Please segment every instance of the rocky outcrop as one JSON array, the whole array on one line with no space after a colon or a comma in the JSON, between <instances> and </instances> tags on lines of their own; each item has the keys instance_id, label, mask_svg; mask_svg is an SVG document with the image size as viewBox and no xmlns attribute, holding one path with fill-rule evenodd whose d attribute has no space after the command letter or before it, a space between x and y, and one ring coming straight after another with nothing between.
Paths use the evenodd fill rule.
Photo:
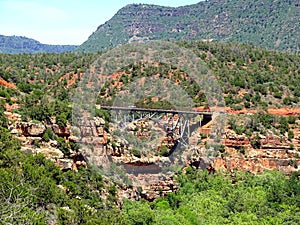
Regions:
<instances>
[{"instance_id":1,"label":"rocky outcrop","mask_svg":"<svg viewBox=\"0 0 300 225\"><path fill-rule=\"evenodd\" d=\"M44 141L43 136L46 130L46 129L50 129L55 134L59 137L63 137L67 144L67 146L69 142L76 142L77 138L72 134L70 126L62 127L56 124L56 117L51 117L48 122L39 123L29 122L21 122L21 115L16 113L8 112L4 112L9 121L9 127L10 133L16 136L16 138L20 140L22 144L21 150L26 153L33 154L43 154L47 158L54 162L58 166L63 170L76 170L80 166L86 166L85 160L81 153L77 151L77 152L70 149L70 153L67 155L64 154L60 148L58 141L53 139L46 142Z\"/></svg>"},{"instance_id":2,"label":"rocky outcrop","mask_svg":"<svg viewBox=\"0 0 300 225\"><path fill-rule=\"evenodd\" d=\"M227 157L229 158L216 158L213 163L212 166L215 170L221 170L232 171L236 169L236 170L243 171L249 171L253 173L260 173L266 170L278 170L283 172L287 174L291 174L292 172L299 171L298 165L300 165L300 160L298 159L291 159L269 158L231 158Z\"/></svg>"},{"instance_id":3,"label":"rocky outcrop","mask_svg":"<svg viewBox=\"0 0 300 225\"><path fill-rule=\"evenodd\" d=\"M6 112L6 116L11 120L16 121L10 128L15 131L11 132L12 133L16 133L15 129L19 131L19 133L20 133L26 137L42 137L45 132L47 128L51 129L54 133L60 137L69 137L71 134L70 127L68 124L66 127L62 127L56 124L39 123L29 122L20 122L21 118L21 115L14 113ZM57 120L52 118L50 122L53 122Z\"/></svg>"},{"instance_id":4,"label":"rocky outcrop","mask_svg":"<svg viewBox=\"0 0 300 225\"><path fill-rule=\"evenodd\" d=\"M143 175L148 177L147 178L147 179L144 178L145 180L150 180L149 181L146 185L142 187L141 197L148 200L149 201L154 201L156 198L165 196L168 193L176 191L178 189L178 185L176 181L174 181L173 176L161 175L155 176Z\"/></svg>"},{"instance_id":5,"label":"rocky outcrop","mask_svg":"<svg viewBox=\"0 0 300 225\"><path fill-rule=\"evenodd\" d=\"M178 184L173 178L173 174L140 174L136 176L132 175L129 178L133 180L133 188L128 188L128 186L124 185L120 187L117 194L119 199L128 198L126 199L137 200L143 198L149 201L154 201L156 198L165 196L168 193L178 190Z\"/></svg>"},{"instance_id":6,"label":"rocky outcrop","mask_svg":"<svg viewBox=\"0 0 300 225\"><path fill-rule=\"evenodd\" d=\"M44 155L44 156L52 161L63 170L69 170L73 169L73 163L74 165L73 159L68 159L64 158L64 155L62 151L57 148L51 147L39 147L41 148L35 147L26 147L22 146L21 149L24 152L28 154L38 154L40 153Z\"/></svg>"},{"instance_id":7,"label":"rocky outcrop","mask_svg":"<svg viewBox=\"0 0 300 225\"><path fill-rule=\"evenodd\" d=\"M238 147L245 146L249 147L250 145L250 141L244 134L242 135L238 135L232 130L227 129L225 132L225 138L223 140L223 144L228 147Z\"/></svg>"},{"instance_id":8,"label":"rocky outcrop","mask_svg":"<svg viewBox=\"0 0 300 225\"><path fill-rule=\"evenodd\" d=\"M10 124L14 126L14 124L12 123L17 122L21 121L21 115L16 113L8 112L10 111L5 111L4 114L7 118L8 119Z\"/></svg>"},{"instance_id":9,"label":"rocky outcrop","mask_svg":"<svg viewBox=\"0 0 300 225\"><path fill-rule=\"evenodd\" d=\"M70 135L70 130L68 126L66 127L62 127L56 124L54 124L50 126L54 133L61 137L69 137Z\"/></svg>"},{"instance_id":10,"label":"rocky outcrop","mask_svg":"<svg viewBox=\"0 0 300 225\"><path fill-rule=\"evenodd\" d=\"M60 159L56 161L56 165L58 166L63 170L72 170L74 168L73 164L74 164L72 159Z\"/></svg>"},{"instance_id":11,"label":"rocky outcrop","mask_svg":"<svg viewBox=\"0 0 300 225\"><path fill-rule=\"evenodd\" d=\"M46 127L45 125L40 123L40 124L35 123L21 122L17 122L16 125L16 129L19 129L21 131L22 135L27 136L31 136L35 137L42 136L44 133L46 129Z\"/></svg>"},{"instance_id":12,"label":"rocky outcrop","mask_svg":"<svg viewBox=\"0 0 300 225\"><path fill-rule=\"evenodd\" d=\"M83 119L78 122L78 129L79 135L75 135L80 138L79 139L78 141L83 142L89 142L89 137L91 140L91 137L102 137L107 136L107 135L104 129L105 122L104 119L97 117L96 117L92 120Z\"/></svg>"},{"instance_id":13,"label":"rocky outcrop","mask_svg":"<svg viewBox=\"0 0 300 225\"><path fill-rule=\"evenodd\" d=\"M245 170L254 173L259 173L265 170L278 170L290 175L293 172L300 172L300 154L298 150L300 149L300 142L298 141L299 127L299 121L296 121L297 125L292 128L295 137L289 140L286 134L279 136L269 131L264 135L253 133L251 137L247 137L244 135L237 135L233 130L227 129L224 136L223 144L225 147L225 152L221 153L221 157L216 157L211 166L216 170L225 170L230 171L235 170ZM251 144L252 141L259 141L259 149L254 148Z\"/></svg>"},{"instance_id":14,"label":"rocky outcrop","mask_svg":"<svg viewBox=\"0 0 300 225\"><path fill-rule=\"evenodd\" d=\"M82 119L76 127L67 126L62 128L56 124L56 118L52 116L47 123L20 122L20 115L9 112L5 115L9 118L10 124L9 129L22 143L22 150L27 153L36 154L41 153L51 160L63 170L77 170L79 166L86 166L86 161L90 161L103 168L111 166L111 159L116 163L122 163L127 171L128 177L133 183L133 189L125 185L119 188L118 193L119 200L123 198L134 199L144 198L151 201L158 197L163 196L178 189L178 184L174 181L172 173L163 174L159 165L166 165L171 163L167 156L177 140L166 132L161 132L165 135L160 135L160 145L150 154L144 152L140 155L135 154L128 144L127 140L118 139L110 134L117 129L112 125L108 130L104 119L97 117L87 120ZM300 170L300 154L298 150L300 146L300 134L299 127L294 129L294 138L290 141L286 135L279 136L269 132L263 135L254 133L249 137L244 134L239 135L229 128L226 129L224 135L220 137L223 148L211 150L208 143L212 123L209 123L193 132L189 146L183 153L183 157L187 159L186 166L191 166L196 169L207 170L213 173L218 170L225 171L241 170L259 173L265 170L279 170L287 174ZM74 142L79 143L80 149L75 151L71 150L67 156L61 151L57 140L43 141L43 135L47 129L51 129L58 137L63 137L67 144ZM149 121L142 120L128 126L128 130L138 138L145 139L150 137L150 127L154 125ZM259 149L255 149L251 143L259 137ZM165 130L158 127L154 129ZM209 151L213 152L210 156Z\"/></svg>"},{"instance_id":15,"label":"rocky outcrop","mask_svg":"<svg viewBox=\"0 0 300 225\"><path fill-rule=\"evenodd\" d=\"M50 147L46 148L38 148L36 149L36 153L40 153L44 154L47 158L56 159L63 159L64 155L62 151L56 148Z\"/></svg>"}]
</instances>

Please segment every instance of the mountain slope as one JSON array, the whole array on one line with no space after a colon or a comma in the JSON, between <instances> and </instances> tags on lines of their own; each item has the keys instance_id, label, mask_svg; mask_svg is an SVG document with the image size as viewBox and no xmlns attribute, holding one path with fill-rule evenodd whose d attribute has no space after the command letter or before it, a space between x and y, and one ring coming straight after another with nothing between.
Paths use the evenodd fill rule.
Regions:
<instances>
[{"instance_id":1,"label":"mountain slope","mask_svg":"<svg viewBox=\"0 0 300 225\"><path fill-rule=\"evenodd\" d=\"M95 32L76 50L87 52L100 51L109 47L134 41L157 40L163 39L178 40L209 39L228 42L236 41L250 43L272 49L298 53L300 48L299 37L300 5L298 0L283 0L273 1L263 0L259 1L253 0L211 0L192 5L175 8L152 5L138 4L128 5L120 10L108 21L104 24L99 26Z\"/></svg>"},{"instance_id":2,"label":"mountain slope","mask_svg":"<svg viewBox=\"0 0 300 225\"><path fill-rule=\"evenodd\" d=\"M12 54L23 53L37 53L41 52L58 53L70 51L72 51L78 46L70 45L54 45L42 44L36 40L25 37L17 36L8 36L0 35L0 53L8 53Z\"/></svg>"}]
</instances>

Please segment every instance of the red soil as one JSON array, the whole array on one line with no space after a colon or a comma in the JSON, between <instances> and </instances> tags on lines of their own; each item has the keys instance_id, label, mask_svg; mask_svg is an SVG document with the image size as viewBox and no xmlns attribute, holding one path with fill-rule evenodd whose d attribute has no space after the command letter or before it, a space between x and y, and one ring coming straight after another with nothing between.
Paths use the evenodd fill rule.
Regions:
<instances>
[{"instance_id":1,"label":"red soil","mask_svg":"<svg viewBox=\"0 0 300 225\"><path fill-rule=\"evenodd\" d=\"M0 77L0 86L4 86L9 88L16 89L17 87L15 84L11 83L10 83L6 81Z\"/></svg>"},{"instance_id":2,"label":"red soil","mask_svg":"<svg viewBox=\"0 0 300 225\"><path fill-rule=\"evenodd\" d=\"M269 108L268 111L269 115L270 114L281 116L296 116L300 114L300 108ZM258 112L258 110L251 110L245 109L239 110L235 110L228 107L226 107L226 109L227 113L232 114L253 114Z\"/></svg>"}]
</instances>

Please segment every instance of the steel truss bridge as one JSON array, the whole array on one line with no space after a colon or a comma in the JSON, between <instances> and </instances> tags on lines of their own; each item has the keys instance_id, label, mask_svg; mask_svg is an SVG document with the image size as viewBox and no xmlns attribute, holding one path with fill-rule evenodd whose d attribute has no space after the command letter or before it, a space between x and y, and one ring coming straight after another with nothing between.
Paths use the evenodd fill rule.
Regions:
<instances>
[{"instance_id":1,"label":"steel truss bridge","mask_svg":"<svg viewBox=\"0 0 300 225\"><path fill-rule=\"evenodd\" d=\"M187 110L165 109L155 109L139 108L131 106L126 107L108 106L102 106L99 108L106 110L114 112L114 120L123 127L125 128L129 123L133 123L142 120L151 120L158 124L168 135L175 136L177 141L184 146L188 146L191 132L197 128L202 126L208 122L212 120L213 113L208 111ZM193 120L193 123L190 122Z\"/></svg>"}]
</instances>

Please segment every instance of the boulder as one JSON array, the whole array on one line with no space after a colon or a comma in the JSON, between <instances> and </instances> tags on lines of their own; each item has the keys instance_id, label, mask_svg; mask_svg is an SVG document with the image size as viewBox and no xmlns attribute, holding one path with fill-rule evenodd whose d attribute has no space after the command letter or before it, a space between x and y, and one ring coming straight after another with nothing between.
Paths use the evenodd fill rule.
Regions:
<instances>
[{"instance_id":1,"label":"boulder","mask_svg":"<svg viewBox=\"0 0 300 225\"><path fill-rule=\"evenodd\" d=\"M51 147L57 147L58 143L56 140L50 140L49 144L50 144Z\"/></svg>"},{"instance_id":2,"label":"boulder","mask_svg":"<svg viewBox=\"0 0 300 225\"><path fill-rule=\"evenodd\" d=\"M68 127L61 127L56 124L54 124L53 126L52 124L52 129L54 133L61 137L69 137L70 135L70 131Z\"/></svg>"},{"instance_id":3,"label":"boulder","mask_svg":"<svg viewBox=\"0 0 300 225\"><path fill-rule=\"evenodd\" d=\"M26 136L42 136L44 133L46 129L46 128L43 124L31 123L24 122L20 122L16 124L16 128L19 129L21 129L23 135Z\"/></svg>"},{"instance_id":4,"label":"boulder","mask_svg":"<svg viewBox=\"0 0 300 225\"><path fill-rule=\"evenodd\" d=\"M19 131L16 129L12 129L10 132L10 133L15 135L19 134Z\"/></svg>"},{"instance_id":5,"label":"boulder","mask_svg":"<svg viewBox=\"0 0 300 225\"><path fill-rule=\"evenodd\" d=\"M63 170L72 170L73 166L73 161L70 159L58 159L56 162L57 166L58 166Z\"/></svg>"},{"instance_id":6,"label":"boulder","mask_svg":"<svg viewBox=\"0 0 300 225\"><path fill-rule=\"evenodd\" d=\"M105 125L105 120L103 118L99 117L94 117L94 123L96 127L99 127Z\"/></svg>"},{"instance_id":7,"label":"boulder","mask_svg":"<svg viewBox=\"0 0 300 225\"><path fill-rule=\"evenodd\" d=\"M35 149L28 147L21 146L21 151L25 153L26 154L36 154L36 153Z\"/></svg>"},{"instance_id":8,"label":"boulder","mask_svg":"<svg viewBox=\"0 0 300 225\"><path fill-rule=\"evenodd\" d=\"M72 134L69 138L69 141L77 142L79 139L77 136L73 135Z\"/></svg>"},{"instance_id":9,"label":"boulder","mask_svg":"<svg viewBox=\"0 0 300 225\"><path fill-rule=\"evenodd\" d=\"M47 158L54 159L61 159L65 156L64 155L59 149L51 147L47 148L39 148L37 149L37 153L41 153L45 155Z\"/></svg>"}]
</instances>

